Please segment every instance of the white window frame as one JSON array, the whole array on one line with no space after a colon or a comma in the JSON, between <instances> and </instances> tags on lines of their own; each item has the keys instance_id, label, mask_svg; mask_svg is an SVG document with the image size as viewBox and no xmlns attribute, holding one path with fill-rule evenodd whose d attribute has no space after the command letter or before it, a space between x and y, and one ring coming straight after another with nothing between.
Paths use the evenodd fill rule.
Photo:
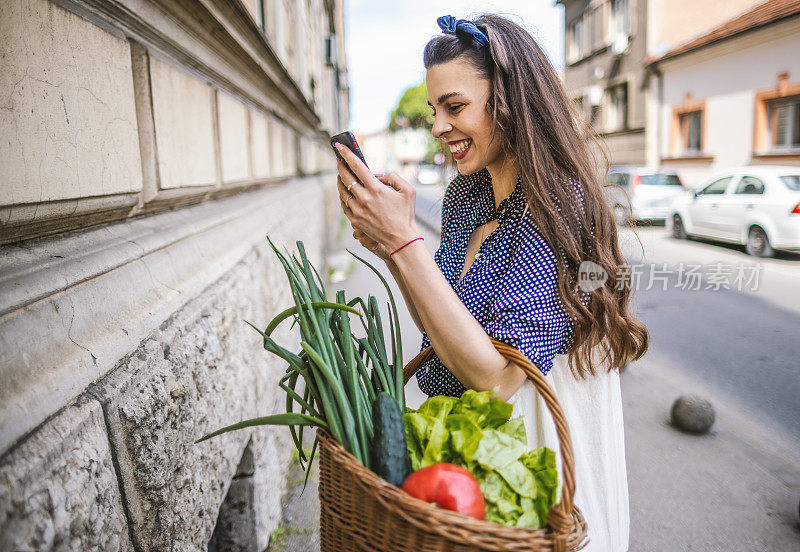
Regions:
<instances>
[{"instance_id":1,"label":"white window frame","mask_svg":"<svg viewBox=\"0 0 800 552\"><path fill-rule=\"evenodd\" d=\"M694 110L680 115L681 127L685 124L687 127L685 133L685 138L682 138L683 144L683 150L684 154L695 155L702 153L703 143L703 120L704 114L702 110ZM692 133L692 123L694 120L698 126L697 128L698 134L698 142L697 147L691 147Z\"/></svg>"},{"instance_id":2,"label":"white window frame","mask_svg":"<svg viewBox=\"0 0 800 552\"><path fill-rule=\"evenodd\" d=\"M568 43L567 47L568 55L567 63L573 63L585 57L586 53L586 27L585 14L582 13L569 24L568 31Z\"/></svg>"},{"instance_id":3,"label":"white window frame","mask_svg":"<svg viewBox=\"0 0 800 552\"><path fill-rule=\"evenodd\" d=\"M619 131L628 129L628 114L630 99L628 81L609 87L606 91L607 105L607 114L606 121L608 131ZM624 96L624 104L620 108L619 101L620 96Z\"/></svg>"},{"instance_id":4,"label":"white window frame","mask_svg":"<svg viewBox=\"0 0 800 552\"><path fill-rule=\"evenodd\" d=\"M631 36L632 27L632 17L631 4L632 0L609 0L609 38L612 43L617 35Z\"/></svg>"},{"instance_id":5,"label":"white window frame","mask_svg":"<svg viewBox=\"0 0 800 552\"><path fill-rule=\"evenodd\" d=\"M796 135L800 136L800 95L780 99L767 102L767 122L768 142L771 146L771 150L777 152L793 152L800 151L800 141L797 145L793 143L793 137ZM776 135L778 129L774 128L774 124L778 121L778 115L773 113L779 109L786 109L786 120L787 126L784 139L781 142L781 137Z\"/></svg>"}]
</instances>

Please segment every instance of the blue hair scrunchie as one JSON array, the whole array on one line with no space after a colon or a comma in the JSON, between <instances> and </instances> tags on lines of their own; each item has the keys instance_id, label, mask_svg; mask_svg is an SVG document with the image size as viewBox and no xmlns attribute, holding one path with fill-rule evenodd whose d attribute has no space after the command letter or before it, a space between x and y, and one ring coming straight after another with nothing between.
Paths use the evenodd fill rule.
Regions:
<instances>
[{"instance_id":1,"label":"blue hair scrunchie","mask_svg":"<svg viewBox=\"0 0 800 552\"><path fill-rule=\"evenodd\" d=\"M489 43L488 37L481 31L477 27L473 22L462 19L458 19L451 15L448 15L437 18L437 22L442 31L447 34L454 34L471 37L482 46L488 47Z\"/></svg>"}]
</instances>

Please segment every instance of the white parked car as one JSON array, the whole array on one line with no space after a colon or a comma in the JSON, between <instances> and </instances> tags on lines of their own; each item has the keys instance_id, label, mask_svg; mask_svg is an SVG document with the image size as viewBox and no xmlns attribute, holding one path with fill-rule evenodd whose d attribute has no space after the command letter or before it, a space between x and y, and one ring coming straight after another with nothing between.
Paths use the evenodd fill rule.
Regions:
<instances>
[{"instance_id":1,"label":"white parked car","mask_svg":"<svg viewBox=\"0 0 800 552\"><path fill-rule=\"evenodd\" d=\"M611 166L606 179L607 185L605 189L607 199L613 211L618 224L625 224L642 220L665 220L668 215L671 202L675 197L683 194L685 190L677 173L670 170L631 166Z\"/></svg>"},{"instance_id":2,"label":"white parked car","mask_svg":"<svg viewBox=\"0 0 800 552\"><path fill-rule=\"evenodd\" d=\"M755 166L735 169L717 175L695 190L673 201L667 225L674 237L679 239L695 236L745 245L748 253L760 257L772 257L776 249L800 251L800 167Z\"/></svg>"},{"instance_id":3,"label":"white parked car","mask_svg":"<svg viewBox=\"0 0 800 552\"><path fill-rule=\"evenodd\" d=\"M442 179L442 171L440 167L436 165L421 163L418 167L416 179L420 185L432 185L439 184Z\"/></svg>"}]
</instances>

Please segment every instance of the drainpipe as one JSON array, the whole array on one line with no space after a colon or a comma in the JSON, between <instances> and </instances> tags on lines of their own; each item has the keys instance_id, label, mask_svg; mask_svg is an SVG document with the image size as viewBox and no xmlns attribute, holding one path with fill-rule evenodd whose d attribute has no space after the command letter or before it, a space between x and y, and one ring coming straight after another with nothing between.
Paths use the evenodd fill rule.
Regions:
<instances>
[{"instance_id":1,"label":"drainpipe","mask_svg":"<svg viewBox=\"0 0 800 552\"><path fill-rule=\"evenodd\" d=\"M663 134L662 111L664 93L663 80L663 75L657 66L653 64L646 67L651 76L655 76L657 80L656 85L656 96L655 100L656 104L654 125L655 125L655 141L656 139L655 150L653 153L656 166L660 166L661 151Z\"/></svg>"},{"instance_id":2,"label":"drainpipe","mask_svg":"<svg viewBox=\"0 0 800 552\"><path fill-rule=\"evenodd\" d=\"M663 141L663 136L662 111L664 94L663 77L663 73L656 67L654 67L657 78L657 96L658 98L657 103L658 107L657 118L657 141L656 154L659 161L659 167L660 165L660 154Z\"/></svg>"}]
</instances>

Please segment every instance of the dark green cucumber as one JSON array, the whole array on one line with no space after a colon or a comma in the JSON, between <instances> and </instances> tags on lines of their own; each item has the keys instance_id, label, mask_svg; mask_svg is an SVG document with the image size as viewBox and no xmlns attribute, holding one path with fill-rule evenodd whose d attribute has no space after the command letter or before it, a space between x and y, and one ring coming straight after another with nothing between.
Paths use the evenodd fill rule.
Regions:
<instances>
[{"instance_id":1,"label":"dark green cucumber","mask_svg":"<svg viewBox=\"0 0 800 552\"><path fill-rule=\"evenodd\" d=\"M393 485L400 486L411 471L410 457L408 451L403 416L398 403L389 393L382 392L376 398L372 406L374 432L371 444L371 469L382 478Z\"/></svg>"}]
</instances>

